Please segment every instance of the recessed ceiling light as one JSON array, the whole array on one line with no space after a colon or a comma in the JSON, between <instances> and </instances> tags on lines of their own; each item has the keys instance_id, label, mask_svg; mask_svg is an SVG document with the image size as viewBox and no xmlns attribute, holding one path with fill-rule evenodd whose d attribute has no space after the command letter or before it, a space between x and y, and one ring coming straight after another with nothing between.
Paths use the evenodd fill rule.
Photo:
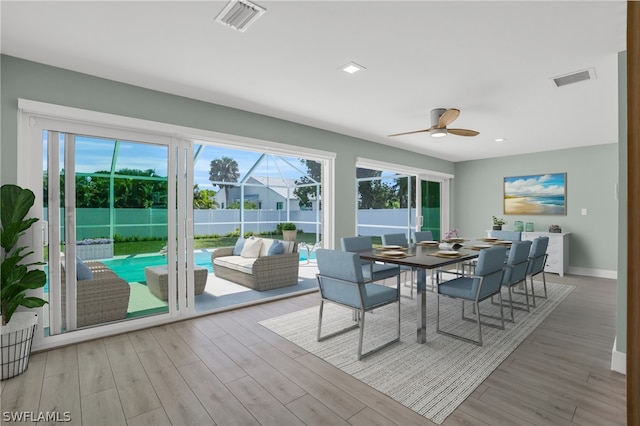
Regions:
<instances>
[{"instance_id":1,"label":"recessed ceiling light","mask_svg":"<svg viewBox=\"0 0 640 426\"><path fill-rule=\"evenodd\" d=\"M497 138L496 137L495 142L505 142L506 140L506 138Z\"/></svg>"},{"instance_id":2,"label":"recessed ceiling light","mask_svg":"<svg viewBox=\"0 0 640 426\"><path fill-rule=\"evenodd\" d=\"M350 74L353 74L361 70L367 69L366 68L354 62L350 62L339 68L342 70Z\"/></svg>"}]
</instances>

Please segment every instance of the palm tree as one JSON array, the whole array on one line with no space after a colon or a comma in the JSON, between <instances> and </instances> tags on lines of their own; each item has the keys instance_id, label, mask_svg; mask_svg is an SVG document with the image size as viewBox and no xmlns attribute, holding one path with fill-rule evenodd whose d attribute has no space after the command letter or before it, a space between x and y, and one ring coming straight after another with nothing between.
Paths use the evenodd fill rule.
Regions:
<instances>
[{"instance_id":1,"label":"palm tree","mask_svg":"<svg viewBox=\"0 0 640 426\"><path fill-rule=\"evenodd\" d=\"M193 193L193 205L194 209L213 209L217 208L218 204L215 200L215 191L206 189L200 189L198 184L194 184Z\"/></svg>"},{"instance_id":2,"label":"palm tree","mask_svg":"<svg viewBox=\"0 0 640 426\"><path fill-rule=\"evenodd\" d=\"M215 185L224 190L225 198L225 204L227 207L229 203L228 194L228 189L235 186L231 184L225 184L221 182L237 182L240 175L238 163L230 157L223 157L220 159L215 159L211 161L210 174L209 180Z\"/></svg>"}]
</instances>

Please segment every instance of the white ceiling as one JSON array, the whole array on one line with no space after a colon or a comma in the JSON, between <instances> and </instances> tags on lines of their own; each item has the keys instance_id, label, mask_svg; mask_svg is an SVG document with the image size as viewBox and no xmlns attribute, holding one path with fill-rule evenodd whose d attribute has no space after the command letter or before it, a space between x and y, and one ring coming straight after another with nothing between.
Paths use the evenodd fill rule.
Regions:
<instances>
[{"instance_id":1,"label":"white ceiling","mask_svg":"<svg viewBox=\"0 0 640 426\"><path fill-rule=\"evenodd\" d=\"M264 114L449 160L458 161L618 142L617 53L626 49L626 3L622 1L467 1L255 1L268 11L243 34L213 21L227 1L58 2L8 1L1 2L1 51L5 54L144 87ZM391 138L387 134L429 128L431 108L460 108L460 116L450 127L478 130L480 136L432 138L427 133ZM556 89L550 78L594 67L598 78ZM350 76L337 68L352 60L368 68L364 71Z\"/></svg>"}]
</instances>

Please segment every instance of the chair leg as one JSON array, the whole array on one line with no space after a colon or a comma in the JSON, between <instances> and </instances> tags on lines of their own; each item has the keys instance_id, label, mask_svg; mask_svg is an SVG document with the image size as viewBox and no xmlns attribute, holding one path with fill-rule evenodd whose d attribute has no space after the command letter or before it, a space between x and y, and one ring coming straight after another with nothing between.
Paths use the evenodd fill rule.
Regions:
<instances>
[{"instance_id":1,"label":"chair leg","mask_svg":"<svg viewBox=\"0 0 640 426\"><path fill-rule=\"evenodd\" d=\"M535 294L534 284L533 275L530 276L530 277L532 293L532 306L535 307L536 307Z\"/></svg>"},{"instance_id":2,"label":"chair leg","mask_svg":"<svg viewBox=\"0 0 640 426\"><path fill-rule=\"evenodd\" d=\"M476 315L476 319L478 330L478 345L482 347L482 335L481 328L480 313L478 301L474 301L474 311L477 311ZM501 309L502 311L502 306Z\"/></svg>"},{"instance_id":3,"label":"chair leg","mask_svg":"<svg viewBox=\"0 0 640 426\"><path fill-rule=\"evenodd\" d=\"M361 361L362 355L362 351L363 339L365 320L365 313L363 310L361 313L360 327L359 334L358 352L357 355L357 359Z\"/></svg>"},{"instance_id":4,"label":"chair leg","mask_svg":"<svg viewBox=\"0 0 640 426\"><path fill-rule=\"evenodd\" d=\"M320 341L321 339L321 326L323 315L323 310L324 300L321 299L319 310L318 330L317 331L317 341Z\"/></svg>"},{"instance_id":5,"label":"chair leg","mask_svg":"<svg viewBox=\"0 0 640 426\"><path fill-rule=\"evenodd\" d=\"M509 302L510 306L511 322L514 322L515 324L514 315L514 311L513 302L512 291L511 286L508 286ZM501 304L501 310L502 308L502 302Z\"/></svg>"}]
</instances>

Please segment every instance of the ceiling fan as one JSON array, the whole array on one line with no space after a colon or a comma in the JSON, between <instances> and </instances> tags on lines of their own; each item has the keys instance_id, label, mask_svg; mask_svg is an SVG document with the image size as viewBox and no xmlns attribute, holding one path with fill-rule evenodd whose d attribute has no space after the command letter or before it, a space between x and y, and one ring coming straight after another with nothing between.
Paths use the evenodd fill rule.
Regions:
<instances>
[{"instance_id":1,"label":"ceiling fan","mask_svg":"<svg viewBox=\"0 0 640 426\"><path fill-rule=\"evenodd\" d=\"M461 136L475 136L479 134L477 131L465 129L455 129L447 128L448 125L457 119L460 113L460 110L454 108L448 109L442 108L432 109L430 114L432 126L426 129L389 135L389 137L405 135L424 132L430 132L432 137L441 137L445 136L449 133Z\"/></svg>"}]
</instances>

